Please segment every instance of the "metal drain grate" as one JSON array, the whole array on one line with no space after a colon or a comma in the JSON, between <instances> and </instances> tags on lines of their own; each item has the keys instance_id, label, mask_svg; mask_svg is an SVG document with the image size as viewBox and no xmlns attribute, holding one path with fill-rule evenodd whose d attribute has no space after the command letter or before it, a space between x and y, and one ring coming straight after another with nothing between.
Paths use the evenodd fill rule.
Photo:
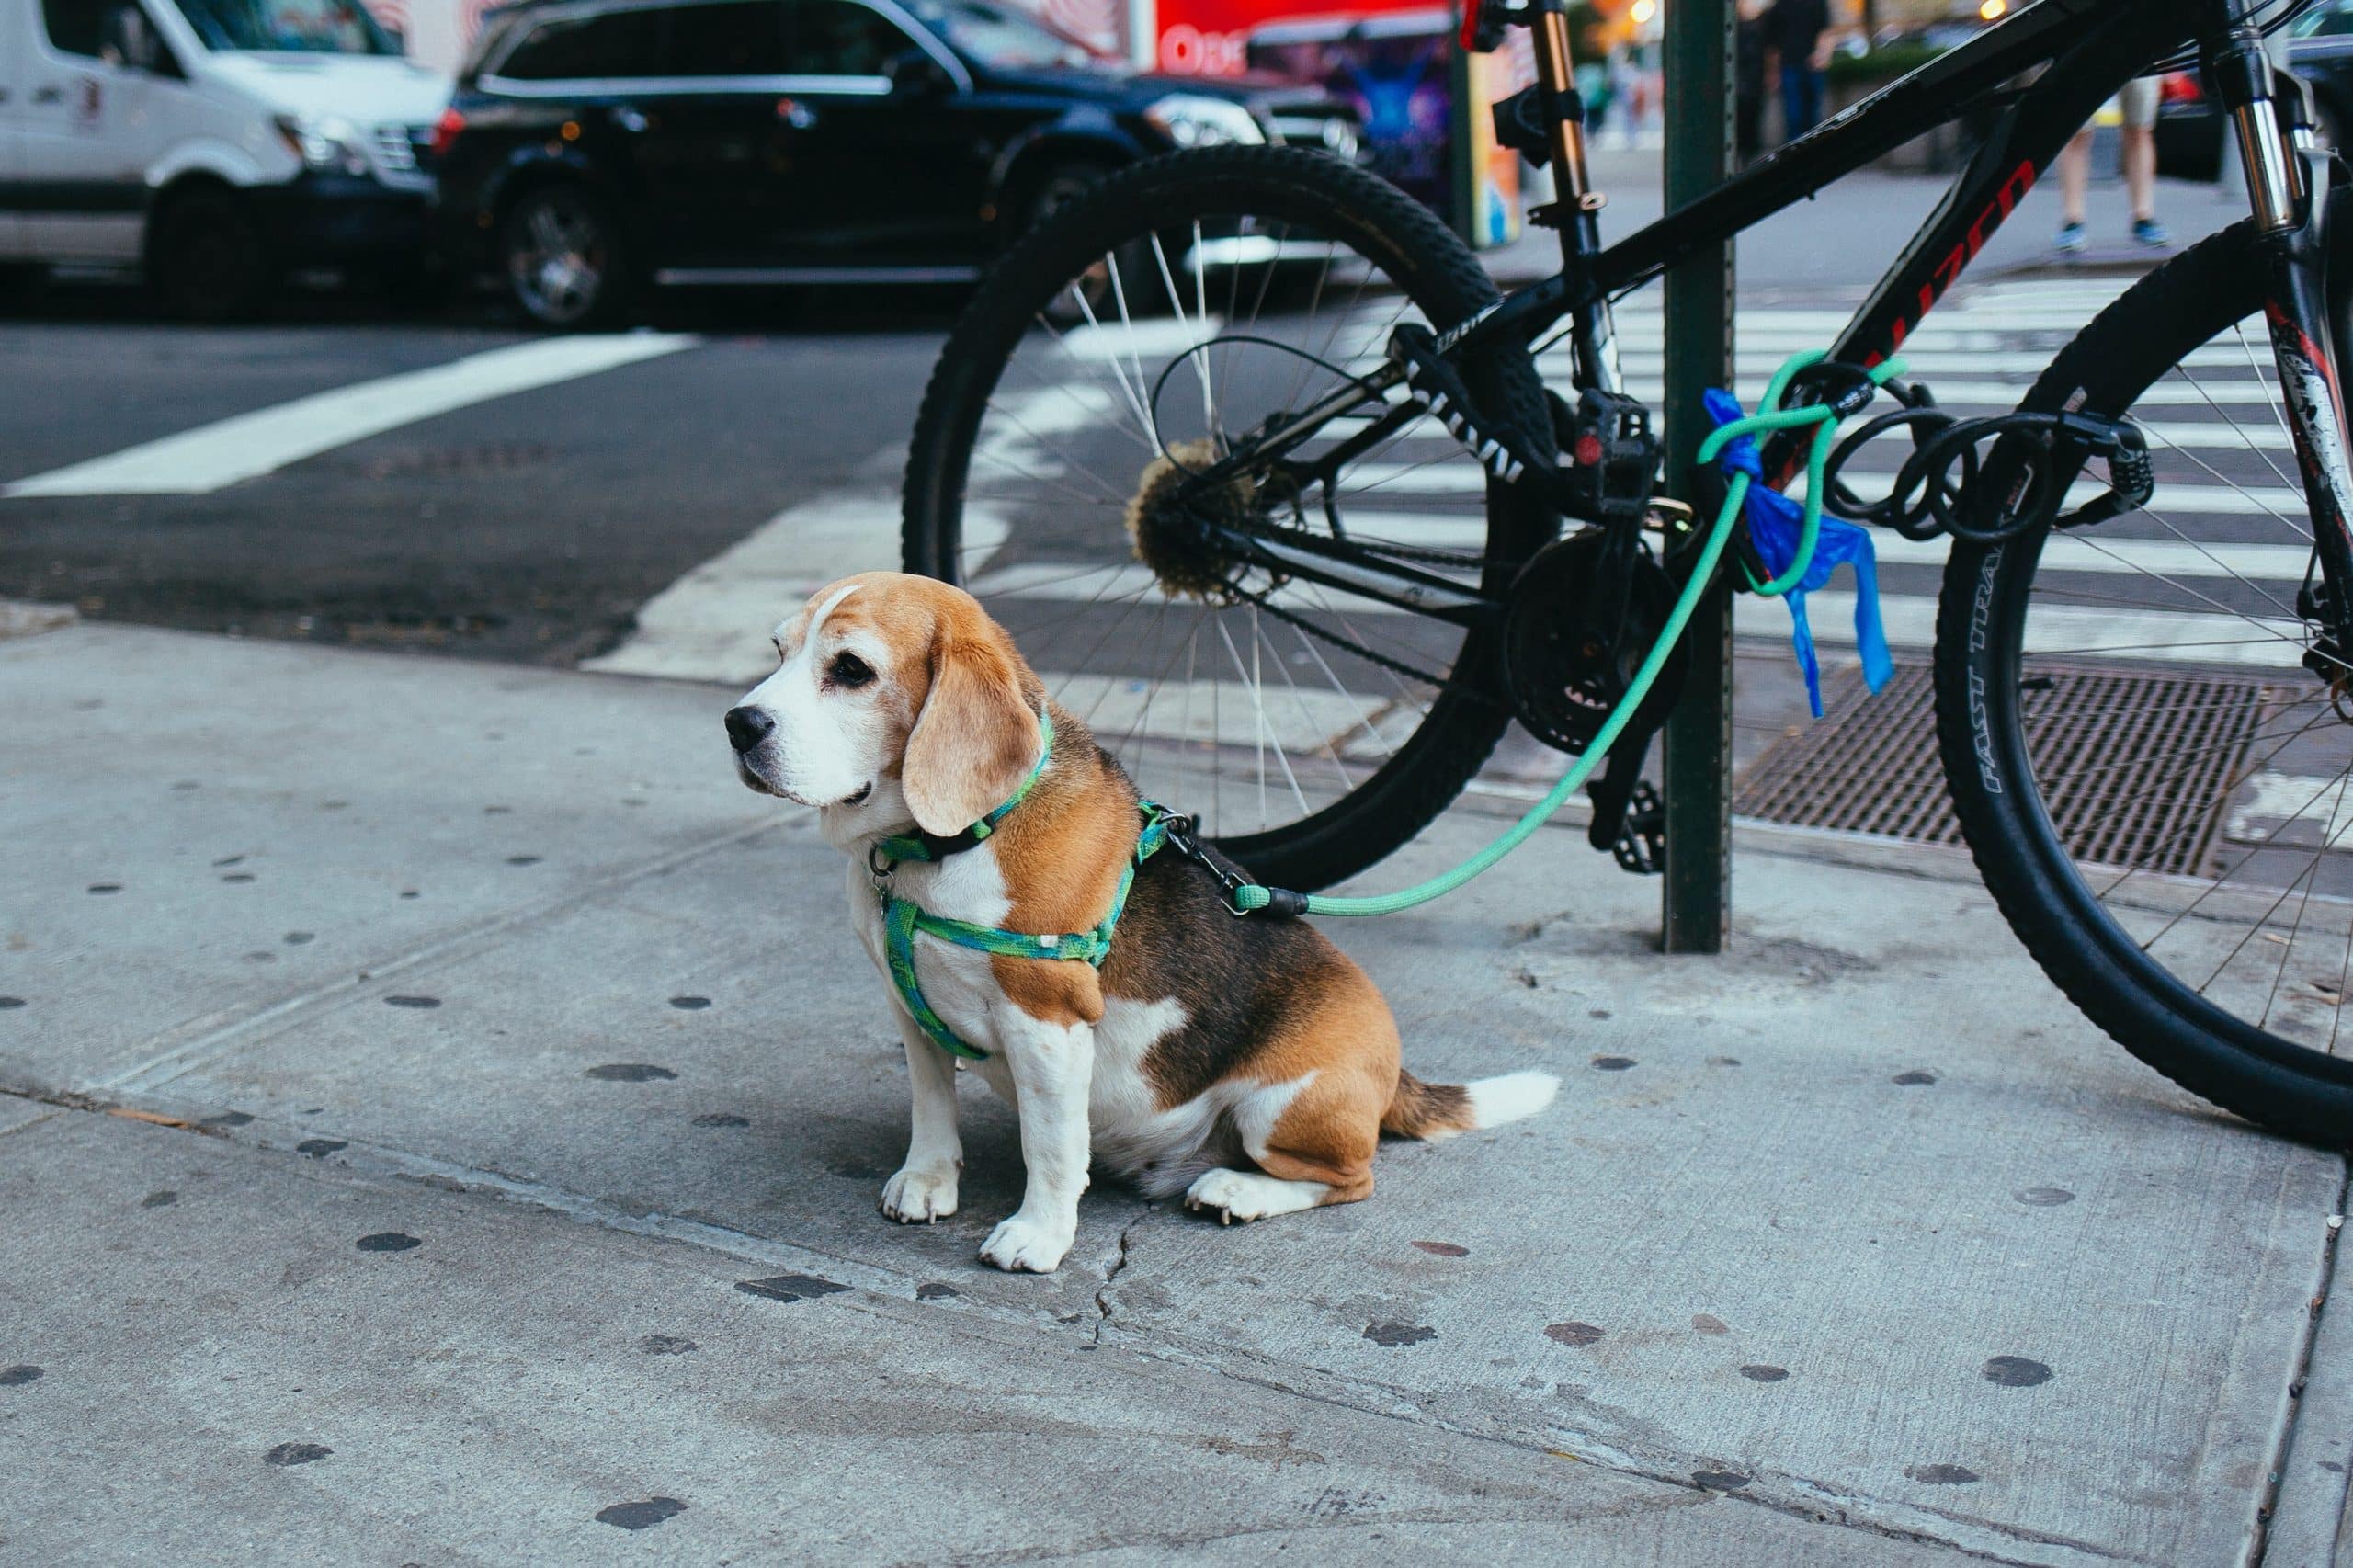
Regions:
<instances>
[{"instance_id":1,"label":"metal drain grate","mask_svg":"<svg viewBox=\"0 0 2353 1568\"><path fill-rule=\"evenodd\" d=\"M2206 871L2226 803L2261 720L2268 689L2262 680L2101 667L2043 665L2050 687L2028 697L2028 742L2055 825L2077 861L2171 873ZM1936 746L1930 665L1904 660L1885 690L1872 698L1857 668L1826 682L1824 718L1775 742L1746 772L1735 794L1736 813L1774 823L1860 833L1934 845L1961 844Z\"/></svg>"}]
</instances>

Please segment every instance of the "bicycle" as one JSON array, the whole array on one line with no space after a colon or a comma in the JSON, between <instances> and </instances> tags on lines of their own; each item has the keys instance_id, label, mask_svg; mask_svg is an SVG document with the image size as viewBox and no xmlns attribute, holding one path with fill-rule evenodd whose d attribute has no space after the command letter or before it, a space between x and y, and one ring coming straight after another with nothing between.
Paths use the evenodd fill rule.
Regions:
<instances>
[{"instance_id":1,"label":"bicycle","mask_svg":"<svg viewBox=\"0 0 2353 1568\"><path fill-rule=\"evenodd\" d=\"M1794 374L1790 400L1859 416L1884 381L1900 405L1843 438L1822 478L1834 510L1949 543L1934 638L1940 760L1969 846L2005 916L2059 988L2139 1058L2203 1097L2289 1134L2341 1147L2353 1136L2353 1055L2336 1054L2353 956L2353 881L2334 853L2353 818L2353 491L2334 363L2353 275L2328 276L2330 198L2343 169L2313 139L2311 102L2260 46L2308 2L2038 0L1638 233L1601 244L1562 0L1469 13L1465 46L1493 49L1509 26L1532 29L1537 83L1494 108L1499 141L1554 168L1562 271L1504 297L1456 236L1392 185L1324 153L1277 145L1200 148L1130 168L1058 210L1001 259L957 324L928 385L906 472L904 567L970 586L1154 796L1196 812L1222 851L1273 883L1313 890L1364 869L1409 839L1467 785L1513 719L1559 750L1582 752L1620 699L1693 569L1694 519L1656 495L1661 454L1647 409L1626 393L1610 307L1687 255L1787 208L1915 136L1966 117L1984 132L1963 170L1818 363ZM1957 420L1891 361L2078 127L2133 76L2194 66L2226 111L2246 176L2251 216L2159 266L2084 326L2009 413ZM1593 785L1592 840L1641 869L1657 848L1638 783L1642 754L1674 695L1678 649ZM2177 795L2217 805L2234 790L2263 795L2269 815L2189 834L2185 865L2141 853ZM2054 720L2063 699L2119 692L2120 675L2179 668L2234 675L2159 683L2143 709L2107 700L2088 739ZM1880 498L1857 494L1847 463L1897 429L1914 444ZM2206 476L2230 506L2189 532L2164 507L2165 488ZM1764 443L1763 472L1785 483L1800 465L1802 430ZM1537 360L1565 340L1573 400L1545 387ZM1774 572L1735 531L1750 586ZM2102 744L2125 716L2138 739Z\"/></svg>"}]
</instances>

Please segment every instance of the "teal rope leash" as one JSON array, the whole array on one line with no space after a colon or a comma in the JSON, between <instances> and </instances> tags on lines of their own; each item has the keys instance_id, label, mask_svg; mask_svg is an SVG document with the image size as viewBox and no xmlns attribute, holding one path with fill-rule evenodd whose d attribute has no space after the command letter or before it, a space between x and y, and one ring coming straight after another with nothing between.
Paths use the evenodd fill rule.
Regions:
<instances>
[{"instance_id":1,"label":"teal rope leash","mask_svg":"<svg viewBox=\"0 0 2353 1568\"><path fill-rule=\"evenodd\" d=\"M1659 636L1622 697L1588 746L1554 788L1506 833L1462 865L1412 887L1386 894L1364 896L1303 895L1305 914L1335 916L1373 916L1403 912L1454 892L1494 867L1542 826L1587 779L1629 722L1662 671L1714 574L1749 490L1750 476L1738 472L1728 483L1725 501L1701 549L1697 563ZM1789 569L1767 584L1749 583L1755 593L1782 596L1802 582L1811 565L1819 530L1824 471L1835 442L1837 415L1827 404L1811 404L1789 410L1778 406L1796 374L1826 358L1825 351L1812 350L1792 357L1776 372L1756 414L1720 426L1700 445L1698 462L1710 463L1730 440L1746 435L1814 426L1807 463L1808 483L1798 554ZM1234 889L1234 907L1245 913L1264 910L1276 901L1279 892L1256 883ZM1868 372L1876 386L1903 372L1904 361L1892 358Z\"/></svg>"}]
</instances>

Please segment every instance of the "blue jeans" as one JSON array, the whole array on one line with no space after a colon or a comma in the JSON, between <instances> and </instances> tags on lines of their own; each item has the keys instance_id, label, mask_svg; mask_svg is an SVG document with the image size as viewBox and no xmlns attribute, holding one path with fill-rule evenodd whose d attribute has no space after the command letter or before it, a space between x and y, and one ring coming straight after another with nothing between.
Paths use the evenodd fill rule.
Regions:
<instances>
[{"instance_id":1,"label":"blue jeans","mask_svg":"<svg viewBox=\"0 0 2353 1568\"><path fill-rule=\"evenodd\" d=\"M1785 126L1785 140L1793 140L1814 128L1821 120L1825 77L1824 73L1813 70L1802 63L1784 63L1781 68L1781 90Z\"/></svg>"}]
</instances>

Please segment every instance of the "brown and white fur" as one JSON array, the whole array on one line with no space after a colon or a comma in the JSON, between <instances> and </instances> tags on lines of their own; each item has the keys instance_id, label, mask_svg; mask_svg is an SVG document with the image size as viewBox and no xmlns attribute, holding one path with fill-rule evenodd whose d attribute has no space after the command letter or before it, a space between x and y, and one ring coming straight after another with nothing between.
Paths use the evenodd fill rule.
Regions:
<instances>
[{"instance_id":1,"label":"brown and white fur","mask_svg":"<svg viewBox=\"0 0 2353 1568\"><path fill-rule=\"evenodd\" d=\"M1400 1068L1400 1040L1387 1004L1364 971L1304 921L1230 917L1208 873L1165 849L1142 868L1102 969L1082 963L987 955L918 937L915 967L926 999L961 1040L989 1053L974 1069L1016 1108L1028 1185L1019 1209L991 1233L980 1256L1006 1270L1053 1271L1072 1244L1090 1161L1159 1197L1183 1191L1189 1206L1244 1221L1368 1197L1381 1132L1436 1139L1535 1113L1558 1087L1551 1074L1520 1072L1461 1086L1426 1085ZM953 835L1009 798L1039 759L1040 713L1051 710L1052 756L1027 798L975 848L893 870L894 892L936 915L1025 933L1084 932L1103 919L1139 834L1136 789L1080 722L1049 699L1006 633L962 590L926 579L875 572L828 585L773 633L780 665L728 716L740 776L750 788L818 808L824 836L847 855L849 917L887 981L881 914L866 862L875 840L913 828ZM892 1010L906 1046L914 1123L905 1164L882 1187L881 1211L905 1223L955 1214L961 1165L953 1060L917 1029L892 991Z\"/></svg>"}]
</instances>

